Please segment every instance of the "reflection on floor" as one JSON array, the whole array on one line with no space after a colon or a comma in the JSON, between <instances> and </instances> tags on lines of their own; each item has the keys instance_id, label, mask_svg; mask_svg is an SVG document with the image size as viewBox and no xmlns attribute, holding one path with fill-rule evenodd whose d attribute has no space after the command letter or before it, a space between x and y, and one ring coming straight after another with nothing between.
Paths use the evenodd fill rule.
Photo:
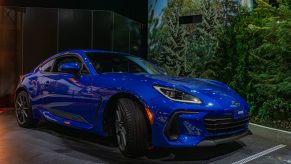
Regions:
<instances>
[{"instance_id":1,"label":"reflection on floor","mask_svg":"<svg viewBox=\"0 0 291 164\"><path fill-rule=\"evenodd\" d=\"M164 149L156 149L146 154L146 157L135 159L129 159L122 156L112 142L112 139L108 138L101 138L93 134L90 134L77 130L45 122L41 122L37 128L33 129L27 129L21 128L17 125L14 114L14 111L5 111L0 114L0 164L11 163L52 163L56 164L61 163L132 163L162 163L166 162L175 163L221 163L225 164L234 162L279 144L273 142L264 140L255 136L250 136L238 141L220 145L216 147L206 148L178 149L174 150ZM291 153L290 148L286 147L281 150L255 160L255 163L281 163L291 162Z\"/></svg>"}]
</instances>

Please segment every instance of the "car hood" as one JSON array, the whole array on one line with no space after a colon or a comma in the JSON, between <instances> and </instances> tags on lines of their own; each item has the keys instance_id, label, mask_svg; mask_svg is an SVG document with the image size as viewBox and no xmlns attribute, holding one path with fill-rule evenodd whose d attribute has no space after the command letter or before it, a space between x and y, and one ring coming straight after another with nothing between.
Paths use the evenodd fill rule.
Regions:
<instances>
[{"instance_id":1,"label":"car hood","mask_svg":"<svg viewBox=\"0 0 291 164\"><path fill-rule=\"evenodd\" d=\"M225 84L214 80L210 80L198 78L180 77L176 77L164 75L139 74L138 74L122 73L108 73L100 75L106 80L107 86L110 82L108 78L113 79L112 85L122 86L131 89L133 85L142 86L146 84L151 86L153 85L157 85L174 88L196 96L200 99L206 104L218 104L223 108L230 108L234 106L232 105L239 104L246 104L246 102L233 90Z\"/></svg>"},{"instance_id":2,"label":"car hood","mask_svg":"<svg viewBox=\"0 0 291 164\"><path fill-rule=\"evenodd\" d=\"M173 87L174 88L183 90L183 91L195 93L196 92L212 92L210 91L217 92L234 92L230 87L223 83L213 80L204 79L198 78L180 77L176 77L163 75L144 75L144 76L153 80L154 81L153 84L160 85L165 85L169 87Z\"/></svg>"},{"instance_id":3,"label":"car hood","mask_svg":"<svg viewBox=\"0 0 291 164\"><path fill-rule=\"evenodd\" d=\"M163 75L158 75L144 74L138 73L134 74L128 73L107 73L105 74L100 74L103 78L107 79L106 81L108 82L108 79L113 79L120 84L121 82L124 83L134 82L136 85L140 85L139 82L143 82L146 81L150 85L159 85L173 88L181 90L190 93L202 92L206 93L223 92L235 93L230 87L223 83L213 80L204 79L198 78L182 77L178 77ZM97 77L100 76L100 75L97 75Z\"/></svg>"},{"instance_id":4,"label":"car hood","mask_svg":"<svg viewBox=\"0 0 291 164\"><path fill-rule=\"evenodd\" d=\"M206 103L212 103L216 102L226 107L232 108L230 107L236 107L236 104L246 104L246 103L235 91L225 84L224 83L213 80L203 79L199 78L179 77L175 77L163 75L143 75L146 77L153 80L153 85L160 85L170 87L187 92L188 93L196 96L203 99L204 99L206 96L208 100L213 100Z\"/></svg>"}]
</instances>

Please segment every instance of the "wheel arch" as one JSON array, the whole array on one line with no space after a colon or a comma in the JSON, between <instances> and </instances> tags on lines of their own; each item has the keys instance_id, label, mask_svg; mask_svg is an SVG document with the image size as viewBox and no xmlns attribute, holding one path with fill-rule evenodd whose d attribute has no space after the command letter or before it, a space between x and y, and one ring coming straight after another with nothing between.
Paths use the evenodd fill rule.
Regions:
<instances>
[{"instance_id":1,"label":"wheel arch","mask_svg":"<svg viewBox=\"0 0 291 164\"><path fill-rule=\"evenodd\" d=\"M21 86L17 87L17 88L15 92L15 100L17 96L21 91L24 91L30 96L29 92L27 90L24 86Z\"/></svg>"}]
</instances>

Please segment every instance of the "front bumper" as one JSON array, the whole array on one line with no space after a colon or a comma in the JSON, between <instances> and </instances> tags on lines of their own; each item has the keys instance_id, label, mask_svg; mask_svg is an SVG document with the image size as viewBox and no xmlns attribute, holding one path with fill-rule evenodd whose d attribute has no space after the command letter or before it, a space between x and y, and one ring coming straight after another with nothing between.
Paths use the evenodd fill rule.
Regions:
<instances>
[{"instance_id":1,"label":"front bumper","mask_svg":"<svg viewBox=\"0 0 291 164\"><path fill-rule=\"evenodd\" d=\"M250 130L246 130L240 133L236 133L231 135L220 137L214 138L216 137L212 138L206 139L200 142L197 146L198 147L205 147L216 146L216 145L225 143L229 142L234 141L241 138L252 134Z\"/></svg>"},{"instance_id":2,"label":"front bumper","mask_svg":"<svg viewBox=\"0 0 291 164\"><path fill-rule=\"evenodd\" d=\"M216 113L210 112L198 112L191 110L183 110L174 112L167 118L165 118L161 115L157 117L157 123L153 125L153 141L152 139L153 146L158 147L178 148L181 147L194 147L215 146L223 143L230 142L245 136L251 134L248 128L249 118L246 116L239 118L234 118L226 114L226 112L222 112L220 111ZM164 124L160 123L160 122L164 121Z\"/></svg>"}]
</instances>

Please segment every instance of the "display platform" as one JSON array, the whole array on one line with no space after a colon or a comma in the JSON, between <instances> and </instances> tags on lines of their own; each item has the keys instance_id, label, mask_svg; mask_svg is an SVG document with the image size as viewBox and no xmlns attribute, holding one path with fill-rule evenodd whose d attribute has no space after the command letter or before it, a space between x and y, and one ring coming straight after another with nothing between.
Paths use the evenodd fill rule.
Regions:
<instances>
[{"instance_id":1,"label":"display platform","mask_svg":"<svg viewBox=\"0 0 291 164\"><path fill-rule=\"evenodd\" d=\"M0 164L29 163L52 163L56 164L61 163L68 163L72 164L77 163L161 163L220 163L222 164L238 162L242 163L252 159L249 163L273 164L274 163L291 163L291 148L287 146L277 149L281 144L252 135L249 136L235 142L220 145L216 147L172 150L156 149L146 155L146 157L134 159L125 158L113 144L110 139L99 138L98 136L73 129L45 122L41 122L37 128L33 129L28 129L20 128L17 124L13 110L3 110L0 114Z\"/></svg>"}]
</instances>

